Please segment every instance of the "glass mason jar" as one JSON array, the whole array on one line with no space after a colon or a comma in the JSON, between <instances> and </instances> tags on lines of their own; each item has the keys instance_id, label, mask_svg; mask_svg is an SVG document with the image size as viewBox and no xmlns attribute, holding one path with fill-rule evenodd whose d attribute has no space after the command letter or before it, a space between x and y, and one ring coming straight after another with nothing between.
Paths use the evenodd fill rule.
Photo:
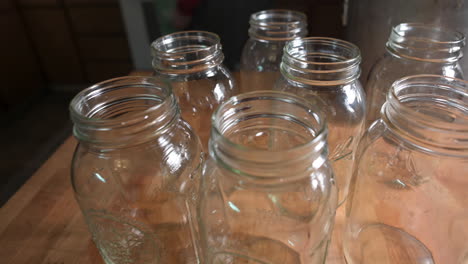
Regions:
<instances>
[{"instance_id":1,"label":"glass mason jar","mask_svg":"<svg viewBox=\"0 0 468 264\"><path fill-rule=\"evenodd\" d=\"M278 9L276 10L267 10L258 12L251 15L250 20L249 38L244 46L241 58L241 62L240 77L241 83L240 87L242 92L258 90L272 90L276 81L280 76L279 66L280 66L284 46L287 41L307 35L307 18L305 14L295 11Z\"/></svg>"},{"instance_id":2,"label":"glass mason jar","mask_svg":"<svg viewBox=\"0 0 468 264\"><path fill-rule=\"evenodd\" d=\"M415 75L396 81L387 96L387 100L382 109L381 118L370 127L362 139L359 148L358 166L355 167L351 187L352 192L347 205L347 227L344 240L344 244L347 263L352 264L376 263L383 264L463 264L468 263L468 194L468 82L453 78L433 75Z\"/></svg>"},{"instance_id":3,"label":"glass mason jar","mask_svg":"<svg viewBox=\"0 0 468 264\"><path fill-rule=\"evenodd\" d=\"M372 122L380 118L380 110L386 99L386 96L393 82L403 77L418 74L434 74L457 78L463 78L463 74L459 62L465 42L464 34L445 28L415 23L404 24L400 24L393 28L386 46L386 53L375 63L370 72L366 86L367 98L366 128L370 126Z\"/></svg>"},{"instance_id":4,"label":"glass mason jar","mask_svg":"<svg viewBox=\"0 0 468 264\"><path fill-rule=\"evenodd\" d=\"M94 241L106 263L111 264L146 263L198 263L198 227L195 222L201 169L201 146L198 138L187 123L181 119L175 97L172 93L169 85L148 77L124 77L109 80L95 85L80 92L72 101L70 106L71 116L74 123L74 135L79 141L72 162L72 183L76 198L82 211Z\"/></svg>"},{"instance_id":5,"label":"glass mason jar","mask_svg":"<svg viewBox=\"0 0 468 264\"><path fill-rule=\"evenodd\" d=\"M348 187L354 161L356 147L362 133L365 114L365 95L358 79L360 74L360 52L356 46L348 42L331 38L312 37L310 38L298 39L291 41L286 44L281 67L282 76L278 81L275 88L295 94L309 101L323 111L327 119L329 134L328 142L330 151L329 158L333 165L339 192L339 205L346 200Z\"/></svg>"},{"instance_id":6,"label":"glass mason jar","mask_svg":"<svg viewBox=\"0 0 468 264\"><path fill-rule=\"evenodd\" d=\"M233 78L229 71L222 63L224 59L219 38L216 34L202 31L185 31L167 35L159 38L152 43L153 67L156 75L170 81L180 106L182 118L190 124L200 138L204 149L207 150L211 124L210 119L213 111L218 105L237 93Z\"/></svg>"},{"instance_id":7,"label":"glass mason jar","mask_svg":"<svg viewBox=\"0 0 468 264\"><path fill-rule=\"evenodd\" d=\"M257 91L236 96L220 106L214 114L210 144L210 159L206 162L203 172L199 213L204 263L233 263L306 264L324 263L336 207L336 192L332 169L327 159L327 129L324 119L307 101L290 94L272 91Z\"/></svg>"}]
</instances>

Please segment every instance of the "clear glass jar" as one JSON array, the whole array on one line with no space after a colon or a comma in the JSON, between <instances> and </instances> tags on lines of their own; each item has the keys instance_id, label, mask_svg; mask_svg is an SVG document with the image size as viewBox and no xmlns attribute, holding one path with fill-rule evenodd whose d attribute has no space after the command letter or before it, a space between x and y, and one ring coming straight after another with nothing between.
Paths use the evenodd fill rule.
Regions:
<instances>
[{"instance_id":1,"label":"clear glass jar","mask_svg":"<svg viewBox=\"0 0 468 264\"><path fill-rule=\"evenodd\" d=\"M146 263L198 263L198 227L196 223L196 205L198 201L202 151L200 141L186 122L181 119L175 97L172 93L169 85L148 77L124 77L110 80L97 84L80 92L72 101L70 106L71 116L74 123L74 135L79 141L72 162L72 183L76 198L82 211L94 241L106 263L111 264Z\"/></svg>"},{"instance_id":2,"label":"clear glass jar","mask_svg":"<svg viewBox=\"0 0 468 264\"><path fill-rule=\"evenodd\" d=\"M288 42L285 49L281 66L282 77L278 80L275 89L289 92L306 99L323 111L327 119L329 134L328 142L330 151L329 158L332 161L339 192L339 205L346 200L348 187L354 161L355 151L362 132L365 115L365 98L363 90L358 79L360 74L360 52L356 46L348 42L331 38L312 37L310 38L298 39Z\"/></svg>"},{"instance_id":3,"label":"clear glass jar","mask_svg":"<svg viewBox=\"0 0 468 264\"><path fill-rule=\"evenodd\" d=\"M211 127L210 119L214 109L221 103L237 93L237 89L232 76L228 70L222 63L224 59L219 38L216 34L202 31L184 31L167 35L159 38L152 43L153 65L156 76L163 78L170 81L180 106L182 118L190 124L200 138L204 148L206 151Z\"/></svg>"},{"instance_id":4,"label":"clear glass jar","mask_svg":"<svg viewBox=\"0 0 468 264\"><path fill-rule=\"evenodd\" d=\"M417 75L401 79L395 82L387 96L387 100L382 109L381 118L372 125L361 140L358 161L353 176L347 210L347 227L344 240L346 259L349 264L377 263L382 264L463 264L468 263L468 194L468 82L453 78L433 75Z\"/></svg>"},{"instance_id":5,"label":"clear glass jar","mask_svg":"<svg viewBox=\"0 0 468 264\"><path fill-rule=\"evenodd\" d=\"M327 129L324 119L307 101L290 94L272 91L258 91L235 96L219 107L212 117L213 124L210 142L210 157L203 170L201 200L199 212L202 243L205 258L203 263L230 263L309 264L322 263L325 259L336 207L336 192L332 169L327 158Z\"/></svg>"},{"instance_id":6,"label":"clear glass jar","mask_svg":"<svg viewBox=\"0 0 468 264\"><path fill-rule=\"evenodd\" d=\"M240 80L241 80L240 88L242 92L258 90L272 90L276 81L280 76L279 68L283 53L283 48L287 41L307 35L307 18L305 14L296 11L276 9L277 10L267 10L258 12L251 15L250 20L249 38L244 46L241 58Z\"/></svg>"},{"instance_id":7,"label":"clear glass jar","mask_svg":"<svg viewBox=\"0 0 468 264\"><path fill-rule=\"evenodd\" d=\"M344 0L345 9L343 19L346 26L347 39L355 44L360 48L363 61L361 65L363 77L367 78L371 67L382 55L385 51L385 44L391 31L393 26L409 21L454 29L468 36L468 5L465 1L459 0L439 0L435 1L419 0L394 0L390 1L386 0L352 0L354 1ZM468 73L468 56L464 56L459 62L464 73ZM466 45L463 50L464 55L468 52L468 48ZM365 79L361 78L362 83L366 84Z\"/></svg>"},{"instance_id":8,"label":"clear glass jar","mask_svg":"<svg viewBox=\"0 0 468 264\"><path fill-rule=\"evenodd\" d=\"M386 53L375 63L370 72L366 86L367 98L366 128L370 126L372 122L380 118L380 110L386 99L386 96L393 82L403 77L418 74L434 74L457 78L463 78L463 74L459 64L459 60L462 56L462 50L465 43L465 39L464 35L456 31L445 28L422 24L412 23L407 24L400 24L393 28L386 46Z\"/></svg>"}]
</instances>

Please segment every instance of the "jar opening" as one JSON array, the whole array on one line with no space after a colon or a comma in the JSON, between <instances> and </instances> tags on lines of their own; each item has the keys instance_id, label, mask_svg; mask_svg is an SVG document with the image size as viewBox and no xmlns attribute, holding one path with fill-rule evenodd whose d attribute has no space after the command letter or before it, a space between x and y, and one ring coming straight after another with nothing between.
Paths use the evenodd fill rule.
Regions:
<instances>
[{"instance_id":1,"label":"jar opening","mask_svg":"<svg viewBox=\"0 0 468 264\"><path fill-rule=\"evenodd\" d=\"M149 77L121 77L102 82L85 89L75 96L70 105L71 118L74 124L74 135L81 141L96 144L112 145L116 146L127 145L130 138L145 138L151 129L153 134L157 131L167 126L177 115L177 107L176 102L172 94L169 84Z\"/></svg>"},{"instance_id":2,"label":"jar opening","mask_svg":"<svg viewBox=\"0 0 468 264\"><path fill-rule=\"evenodd\" d=\"M182 32L178 32L163 36L157 39L152 43L152 47L156 52L172 54L177 53L183 53L206 50L212 48L220 43L220 39L218 35L210 32L200 31L184 31Z\"/></svg>"},{"instance_id":3,"label":"jar opening","mask_svg":"<svg viewBox=\"0 0 468 264\"><path fill-rule=\"evenodd\" d=\"M137 86L129 88L128 98L108 98L109 100L96 105L88 104L77 106L74 110L84 118L88 118L90 122L99 122L112 121L118 119L123 119L135 118L147 112L153 111L161 105L164 100L160 97L152 95L144 95L138 94L130 95L133 93L129 90L138 90L145 87L143 86L138 87ZM77 102L78 105L84 102Z\"/></svg>"},{"instance_id":4,"label":"jar opening","mask_svg":"<svg viewBox=\"0 0 468 264\"><path fill-rule=\"evenodd\" d=\"M298 24L306 21L306 17L304 13L290 10L280 9L274 9L272 10L266 10L255 13L251 15L251 23L281 23L279 24L286 23L293 23Z\"/></svg>"},{"instance_id":5,"label":"jar opening","mask_svg":"<svg viewBox=\"0 0 468 264\"><path fill-rule=\"evenodd\" d=\"M184 31L171 34L158 38L151 44L153 59L153 67L158 73L167 74L186 74L201 71L220 65L224 58L219 37L213 33L202 31Z\"/></svg>"},{"instance_id":6,"label":"jar opening","mask_svg":"<svg viewBox=\"0 0 468 264\"><path fill-rule=\"evenodd\" d=\"M336 85L349 83L357 79L360 74L360 70L359 66L361 59L359 49L353 44L339 39L315 37L298 39L288 42L284 49L283 59L281 65L281 71L286 78L301 83L313 85Z\"/></svg>"},{"instance_id":7,"label":"jar opening","mask_svg":"<svg viewBox=\"0 0 468 264\"><path fill-rule=\"evenodd\" d=\"M230 170L242 175L257 179L285 179L290 175L292 163L294 165L293 170L306 170L312 166L321 166L326 159L326 138L327 132L324 119L318 111L313 111L314 107L306 101L291 94L272 91L259 91L240 95L232 98L220 106L213 115L212 122L212 135L210 141L210 155L217 161L223 164Z\"/></svg>"},{"instance_id":8,"label":"jar opening","mask_svg":"<svg viewBox=\"0 0 468 264\"><path fill-rule=\"evenodd\" d=\"M278 9L274 9L272 10L266 10L255 13L251 15L249 23L250 23L249 36L252 38L262 41L287 41L295 38L307 36L307 18L305 14L297 11Z\"/></svg>"},{"instance_id":9,"label":"jar opening","mask_svg":"<svg viewBox=\"0 0 468 264\"><path fill-rule=\"evenodd\" d=\"M468 82L461 80L449 77L434 75L415 75L398 80L393 85L387 97L387 102L382 109L382 116L384 120L395 133L413 143L415 146L428 152L433 152L442 153L448 155L460 155L467 156L468 146Z\"/></svg>"},{"instance_id":10,"label":"jar opening","mask_svg":"<svg viewBox=\"0 0 468 264\"><path fill-rule=\"evenodd\" d=\"M404 23L398 25L393 28L387 43L387 49L391 54L405 58L415 60L420 60L429 62L444 63L452 63L457 61L463 56L462 49L465 44L465 36L461 33L447 28L417 23Z\"/></svg>"}]
</instances>

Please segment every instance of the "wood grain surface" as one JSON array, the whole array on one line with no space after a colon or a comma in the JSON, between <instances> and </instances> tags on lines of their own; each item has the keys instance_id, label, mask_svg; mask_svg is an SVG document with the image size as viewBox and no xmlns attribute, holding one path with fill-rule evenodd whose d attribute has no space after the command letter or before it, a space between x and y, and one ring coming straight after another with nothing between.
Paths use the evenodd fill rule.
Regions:
<instances>
[{"instance_id":1,"label":"wood grain surface","mask_svg":"<svg viewBox=\"0 0 468 264\"><path fill-rule=\"evenodd\" d=\"M4 264L15 263L59 264L64 263L104 263L100 257L98 252L91 240L90 236L81 213L73 195L73 191L70 182L70 168L71 160L76 143L74 138L70 136L49 159L21 188L0 210L0 258Z\"/></svg>"},{"instance_id":2,"label":"wood grain surface","mask_svg":"<svg viewBox=\"0 0 468 264\"><path fill-rule=\"evenodd\" d=\"M80 210L74 198L72 187L70 181L70 167L72 155L77 142L73 137L69 137L48 160L0 210L0 258L2 264L75 264L82 263L99 264L104 263L101 258L91 239ZM341 263L342 258L336 249L337 245L333 244L330 251L328 263L335 264Z\"/></svg>"}]
</instances>

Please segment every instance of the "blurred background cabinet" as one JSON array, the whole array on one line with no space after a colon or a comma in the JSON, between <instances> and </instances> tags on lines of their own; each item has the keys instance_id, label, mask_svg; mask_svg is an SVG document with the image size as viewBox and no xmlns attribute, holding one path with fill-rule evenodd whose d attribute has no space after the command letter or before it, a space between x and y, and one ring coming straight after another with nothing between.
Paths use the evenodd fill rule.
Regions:
<instances>
[{"instance_id":1,"label":"blurred background cabinet","mask_svg":"<svg viewBox=\"0 0 468 264\"><path fill-rule=\"evenodd\" d=\"M34 97L43 92L45 84L43 76L35 48L31 40L16 4L13 0L2 0L0 3L0 30L2 38L0 42L0 49L1 59L0 68L2 77L0 87L0 112L1 116L5 116L7 111L31 101Z\"/></svg>"},{"instance_id":2,"label":"blurred background cabinet","mask_svg":"<svg viewBox=\"0 0 468 264\"><path fill-rule=\"evenodd\" d=\"M14 108L17 102L18 96L24 101L55 88L84 83L96 82L113 77L127 74L132 68L130 54L118 2L117 0L1 0L0 5L0 28L6 41L0 43L0 50L3 60L1 65L2 69L1 110Z\"/></svg>"},{"instance_id":3,"label":"blurred background cabinet","mask_svg":"<svg viewBox=\"0 0 468 264\"><path fill-rule=\"evenodd\" d=\"M0 30L2 38L0 42L0 120L2 121L0 133L0 194L0 205L4 203L8 198L40 165L71 132L71 125L68 115L68 103L76 92L93 83L128 74L133 69L124 25L123 24L118 0L0 0Z\"/></svg>"},{"instance_id":4,"label":"blurred background cabinet","mask_svg":"<svg viewBox=\"0 0 468 264\"><path fill-rule=\"evenodd\" d=\"M122 19L118 1L116 0L65 0L65 11L68 15L71 29L78 49L78 53L81 59L82 67L86 80L90 82L98 82L113 77L127 75L132 68L131 59L125 30Z\"/></svg>"}]
</instances>

